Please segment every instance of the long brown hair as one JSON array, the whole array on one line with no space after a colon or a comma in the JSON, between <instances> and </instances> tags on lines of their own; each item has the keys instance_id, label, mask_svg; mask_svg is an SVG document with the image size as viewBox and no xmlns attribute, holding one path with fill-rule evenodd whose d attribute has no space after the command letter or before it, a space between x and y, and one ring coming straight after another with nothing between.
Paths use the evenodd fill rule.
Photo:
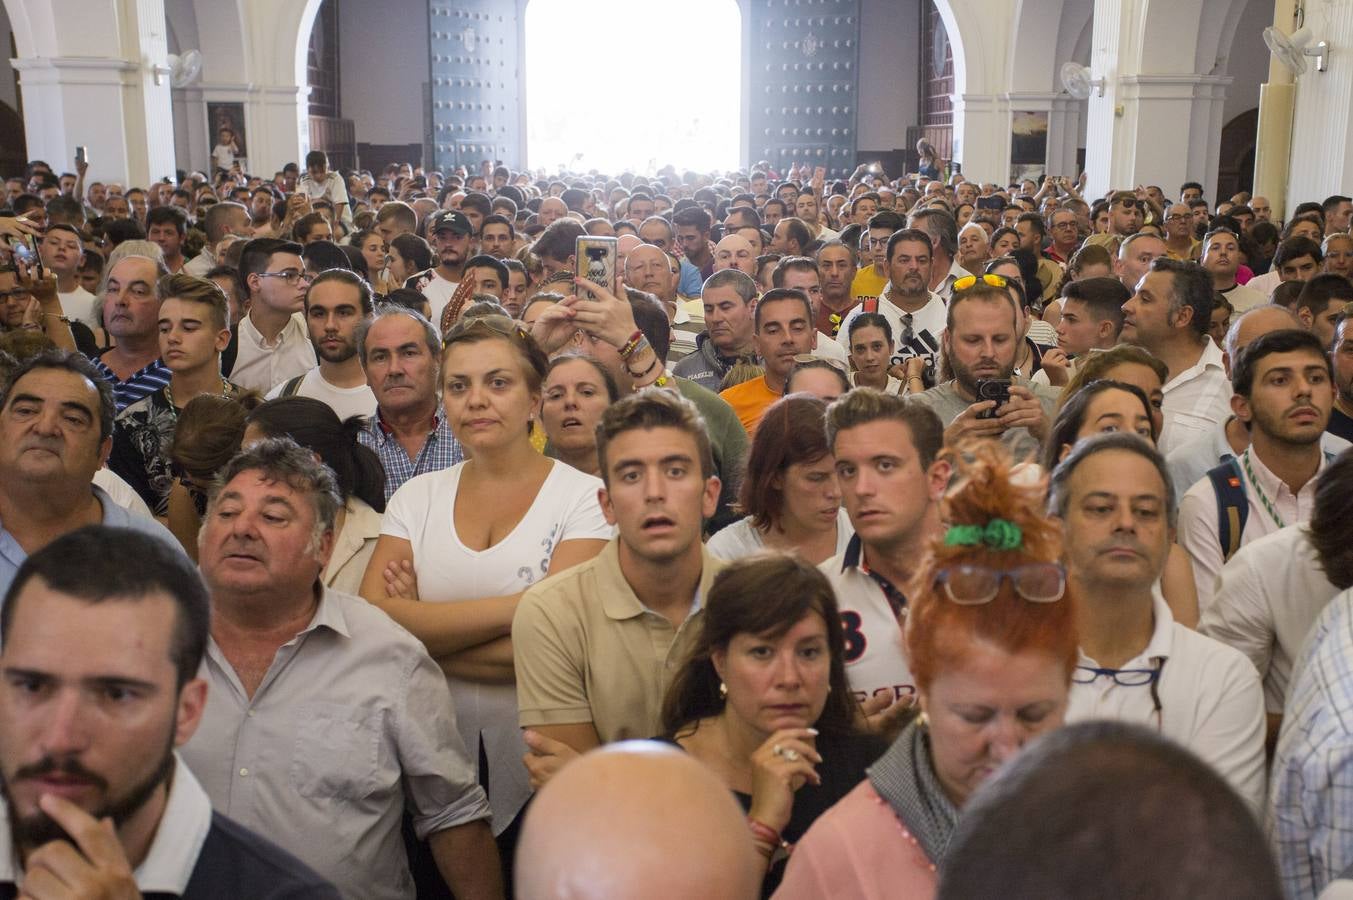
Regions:
<instances>
[{"instance_id":1,"label":"long brown hair","mask_svg":"<svg viewBox=\"0 0 1353 900\"><path fill-rule=\"evenodd\" d=\"M780 637L808 614L817 613L825 622L830 659L829 692L823 711L814 726L822 733L839 735L853 732L858 709L844 670L844 639L836 599L829 582L818 569L794 555L766 553L732 562L716 576L705 600L698 637L669 688L663 705L662 730L670 739L694 723L722 712L726 703L719 693L720 679L713 665L714 652L726 649L737 634L750 634L772 639Z\"/></svg>"},{"instance_id":2,"label":"long brown hair","mask_svg":"<svg viewBox=\"0 0 1353 900\"><path fill-rule=\"evenodd\" d=\"M781 478L791 464L815 462L830 454L825 429L826 403L808 394L794 394L777 400L766 411L758 427L747 457L746 473L740 489L739 502L743 513L751 517L753 527L765 531L777 522L783 511L784 501L784 488L775 486L776 477Z\"/></svg>"}]
</instances>

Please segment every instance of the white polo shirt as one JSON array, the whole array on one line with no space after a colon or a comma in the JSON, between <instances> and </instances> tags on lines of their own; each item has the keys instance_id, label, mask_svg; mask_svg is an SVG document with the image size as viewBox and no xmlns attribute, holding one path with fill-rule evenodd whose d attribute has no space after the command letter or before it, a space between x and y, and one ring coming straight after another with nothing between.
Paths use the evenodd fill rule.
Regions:
<instances>
[{"instance_id":1,"label":"white polo shirt","mask_svg":"<svg viewBox=\"0 0 1353 900\"><path fill-rule=\"evenodd\" d=\"M275 386L306 372L318 364L302 313L298 312L293 315L272 343L267 342L247 315L238 324L236 361L228 379L239 387L267 394Z\"/></svg>"},{"instance_id":2,"label":"white polo shirt","mask_svg":"<svg viewBox=\"0 0 1353 900\"><path fill-rule=\"evenodd\" d=\"M1248 516L1239 540L1242 547L1285 526L1308 522L1313 510L1315 490L1319 475L1329 463L1323 453L1318 471L1295 495L1262 461L1251 449L1237 457L1248 505ZM1216 494L1210 479L1202 479L1187 490L1179 504L1177 541L1189 555L1192 561L1200 612L1205 614L1215 593L1223 562L1223 550L1220 542ZM1272 504L1281 522L1277 521L1260 498L1262 492ZM1258 489L1246 469L1246 459L1257 481Z\"/></svg>"},{"instance_id":3,"label":"white polo shirt","mask_svg":"<svg viewBox=\"0 0 1353 900\"><path fill-rule=\"evenodd\" d=\"M1243 547L1223 566L1214 599L1202 616L1199 631L1244 653L1256 667L1262 679L1267 712L1282 714L1294 662L1314 622L1340 589L1329 582L1320 566L1306 525L1293 525L1260 538Z\"/></svg>"},{"instance_id":4,"label":"white polo shirt","mask_svg":"<svg viewBox=\"0 0 1353 900\"><path fill-rule=\"evenodd\" d=\"M845 639L845 671L853 693L861 701L882 693L896 699L915 696L915 684L906 659L902 638L902 622L906 614L906 600L897 589L876 573L871 573L862 559L862 544L858 536L853 536L845 551L821 564L819 568L830 581L837 600Z\"/></svg>"},{"instance_id":5,"label":"white polo shirt","mask_svg":"<svg viewBox=\"0 0 1353 900\"><path fill-rule=\"evenodd\" d=\"M1122 665L1119 670L1160 668L1155 695L1160 699L1158 715L1150 686L1123 686L1104 675L1087 684L1072 681L1066 722L1109 719L1145 725L1188 748L1222 775L1258 815L1266 796L1264 743L1266 722L1262 689L1255 667L1238 651L1175 622L1157 587L1153 589L1154 628L1149 643L1138 656ZM1078 665L1098 669L1099 663L1082 653Z\"/></svg>"},{"instance_id":6,"label":"white polo shirt","mask_svg":"<svg viewBox=\"0 0 1353 900\"><path fill-rule=\"evenodd\" d=\"M1160 452L1167 455L1175 447L1207 433L1215 426L1225 422L1231 415L1230 400L1233 394L1232 385L1224 370L1222 350L1207 336L1200 359L1191 367L1181 372L1164 385L1162 406L1164 421L1158 445Z\"/></svg>"}]
</instances>

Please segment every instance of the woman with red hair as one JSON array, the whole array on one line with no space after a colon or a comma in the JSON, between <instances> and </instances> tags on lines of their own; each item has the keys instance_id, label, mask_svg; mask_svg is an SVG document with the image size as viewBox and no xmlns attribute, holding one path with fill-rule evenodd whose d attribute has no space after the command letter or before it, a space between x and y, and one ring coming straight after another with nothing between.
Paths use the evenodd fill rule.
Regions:
<instances>
[{"instance_id":1,"label":"woman with red hair","mask_svg":"<svg viewBox=\"0 0 1353 900\"><path fill-rule=\"evenodd\" d=\"M1072 590L1060 565L1061 543L1057 525L1041 514L1042 486L1012 479L1007 458L998 446L983 444L951 455L959 476L945 499L946 534L937 538L910 591L904 641L922 712L868 771L866 779L817 820L795 847L776 898L929 898L935 894L936 874L963 806L976 788L1031 738L1062 725L1078 651Z\"/></svg>"}]
</instances>

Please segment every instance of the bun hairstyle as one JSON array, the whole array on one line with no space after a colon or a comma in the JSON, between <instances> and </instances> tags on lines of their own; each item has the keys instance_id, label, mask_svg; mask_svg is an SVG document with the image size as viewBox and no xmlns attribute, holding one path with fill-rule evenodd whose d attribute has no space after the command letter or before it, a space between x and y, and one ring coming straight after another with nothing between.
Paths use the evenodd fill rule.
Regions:
<instances>
[{"instance_id":1,"label":"bun hairstyle","mask_svg":"<svg viewBox=\"0 0 1353 900\"><path fill-rule=\"evenodd\" d=\"M909 592L910 600L904 638L910 666L920 689L926 691L936 675L959 664L974 644L982 641L1009 653L1040 652L1064 663L1068 682L1078 660L1074 587L1068 582L1060 600L1045 603L1031 602L1018 594L1009 579L1002 580L996 597L988 603L969 605L952 602L936 579L941 571L963 563L1003 570L1030 563L1058 563L1062 551L1061 530L1056 521L1044 515L1044 483L1024 477L1034 469L1013 470L1008 452L999 442L985 441L960 446L941 455L954 465L955 477L943 501L942 516L948 531L936 536ZM946 539L956 528L981 529L981 541L957 543Z\"/></svg>"}]
</instances>

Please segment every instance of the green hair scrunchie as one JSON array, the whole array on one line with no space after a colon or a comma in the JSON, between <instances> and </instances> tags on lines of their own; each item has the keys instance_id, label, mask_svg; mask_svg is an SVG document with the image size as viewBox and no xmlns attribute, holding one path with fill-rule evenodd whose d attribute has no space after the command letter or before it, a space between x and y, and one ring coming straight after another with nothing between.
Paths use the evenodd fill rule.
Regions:
<instances>
[{"instance_id":1,"label":"green hair scrunchie","mask_svg":"<svg viewBox=\"0 0 1353 900\"><path fill-rule=\"evenodd\" d=\"M945 546L975 546L983 544L992 549L998 551L1019 549L1022 545L1022 531L1018 525L1010 521L998 518L990 521L985 525L953 525L947 531L945 537Z\"/></svg>"}]
</instances>

